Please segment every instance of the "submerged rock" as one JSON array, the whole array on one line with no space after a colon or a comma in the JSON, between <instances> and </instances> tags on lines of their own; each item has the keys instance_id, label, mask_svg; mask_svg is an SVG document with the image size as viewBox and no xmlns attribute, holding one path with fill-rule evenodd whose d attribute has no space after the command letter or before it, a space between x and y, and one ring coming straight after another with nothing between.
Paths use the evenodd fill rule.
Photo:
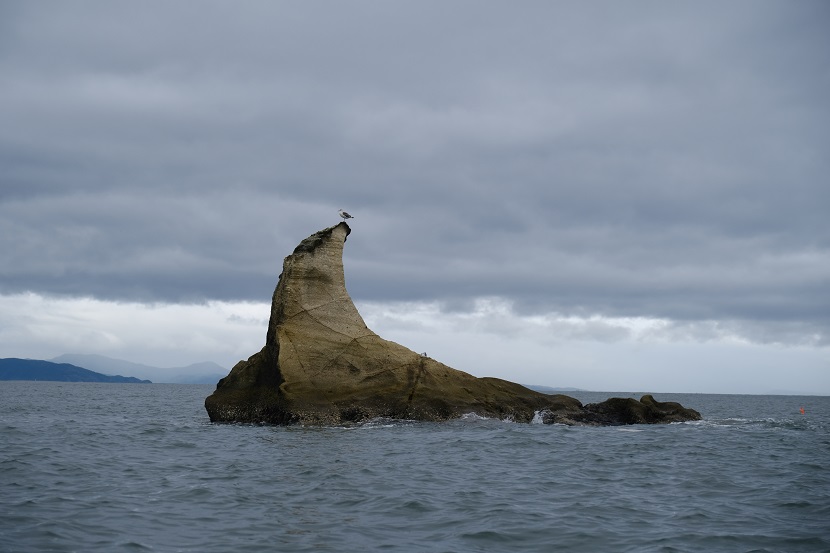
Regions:
<instances>
[{"instance_id":1,"label":"submerged rock","mask_svg":"<svg viewBox=\"0 0 830 553\"><path fill-rule=\"evenodd\" d=\"M283 424L342 425L380 417L440 422L469 413L529 423L539 413L545 423L602 425L665 422L700 419L700 414L676 404L658 403L647 395L640 401L616 398L599 404L583 406L578 400L564 395L547 395L502 379L474 377L374 334L366 325L346 291L342 255L350 227L344 222L316 233L302 241L286 259L274 293L264 349L234 366L204 403L211 421Z\"/></svg>"},{"instance_id":2,"label":"submerged rock","mask_svg":"<svg viewBox=\"0 0 830 553\"><path fill-rule=\"evenodd\" d=\"M644 395L639 401L632 398L610 398L600 403L586 404L579 412L567 412L551 410L546 410L540 413L543 422L550 424L554 423L576 425L620 425L666 423L700 420L701 416L697 411L687 408L676 402L657 402L652 395Z\"/></svg>"}]
</instances>

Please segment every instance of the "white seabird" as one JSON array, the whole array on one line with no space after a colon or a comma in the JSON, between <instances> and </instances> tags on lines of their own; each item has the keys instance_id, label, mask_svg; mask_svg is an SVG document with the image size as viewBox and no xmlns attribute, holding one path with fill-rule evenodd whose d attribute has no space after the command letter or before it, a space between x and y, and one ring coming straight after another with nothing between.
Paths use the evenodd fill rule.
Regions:
<instances>
[{"instance_id":1,"label":"white seabird","mask_svg":"<svg viewBox=\"0 0 830 553\"><path fill-rule=\"evenodd\" d=\"M345 221L346 219L353 218L350 214L346 212L342 209L339 209L339 214L341 218Z\"/></svg>"}]
</instances>

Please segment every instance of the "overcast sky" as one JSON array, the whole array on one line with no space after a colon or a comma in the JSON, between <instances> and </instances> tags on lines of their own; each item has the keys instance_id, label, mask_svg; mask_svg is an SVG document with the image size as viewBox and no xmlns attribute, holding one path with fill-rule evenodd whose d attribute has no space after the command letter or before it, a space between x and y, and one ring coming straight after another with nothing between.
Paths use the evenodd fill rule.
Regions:
<instances>
[{"instance_id":1,"label":"overcast sky","mask_svg":"<svg viewBox=\"0 0 830 553\"><path fill-rule=\"evenodd\" d=\"M788 391L830 394L830 4L825 1L576 1L107 2L0 2L0 357L50 358L63 353L96 353L164 367L210 360L229 368L264 345L270 299L285 256L306 236L336 223L341 206L355 216L344 257L348 290L370 327L381 335L477 376L497 376L525 383L621 391L762 393Z\"/></svg>"}]
</instances>

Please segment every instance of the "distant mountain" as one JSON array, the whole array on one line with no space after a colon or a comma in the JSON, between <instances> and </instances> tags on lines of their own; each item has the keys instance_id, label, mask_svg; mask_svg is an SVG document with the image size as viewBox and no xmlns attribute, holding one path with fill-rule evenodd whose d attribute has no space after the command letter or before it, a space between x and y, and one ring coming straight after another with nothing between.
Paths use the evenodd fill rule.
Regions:
<instances>
[{"instance_id":1,"label":"distant mountain","mask_svg":"<svg viewBox=\"0 0 830 553\"><path fill-rule=\"evenodd\" d=\"M57 363L41 360L10 358L0 359L0 380L50 381L73 382L137 383L152 383L148 380L142 380L132 377L106 375L67 363Z\"/></svg>"},{"instance_id":2,"label":"distant mountain","mask_svg":"<svg viewBox=\"0 0 830 553\"><path fill-rule=\"evenodd\" d=\"M62 363L70 363L87 369L105 374L130 374L159 383L215 384L228 374L228 370L213 362L203 362L181 367L164 368L135 363L129 361L91 354L65 354L54 358L50 361Z\"/></svg>"},{"instance_id":3,"label":"distant mountain","mask_svg":"<svg viewBox=\"0 0 830 553\"><path fill-rule=\"evenodd\" d=\"M524 386L530 389L541 392L546 394L566 392L578 392L587 391L582 389L570 387L552 387L537 385L529 385L525 384Z\"/></svg>"}]
</instances>

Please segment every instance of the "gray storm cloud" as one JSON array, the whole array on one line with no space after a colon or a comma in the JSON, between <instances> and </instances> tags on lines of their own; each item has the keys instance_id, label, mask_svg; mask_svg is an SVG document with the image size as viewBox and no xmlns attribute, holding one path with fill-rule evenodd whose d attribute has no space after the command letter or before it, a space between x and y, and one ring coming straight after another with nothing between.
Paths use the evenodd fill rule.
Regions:
<instances>
[{"instance_id":1,"label":"gray storm cloud","mask_svg":"<svg viewBox=\"0 0 830 553\"><path fill-rule=\"evenodd\" d=\"M830 245L828 168L830 12L824 2L595 3L363 2L316 5L277 2L180 4L103 2L3 4L0 46L0 290L147 302L257 301L270 296L283 258L304 236L335 223L340 206L355 214L345 260L351 294L364 301L440 301L448 310L463 309L479 297L504 297L518 312L665 318L686 325L726 321L761 341L796 342L806 334L826 344L830 322Z\"/></svg>"}]
</instances>

